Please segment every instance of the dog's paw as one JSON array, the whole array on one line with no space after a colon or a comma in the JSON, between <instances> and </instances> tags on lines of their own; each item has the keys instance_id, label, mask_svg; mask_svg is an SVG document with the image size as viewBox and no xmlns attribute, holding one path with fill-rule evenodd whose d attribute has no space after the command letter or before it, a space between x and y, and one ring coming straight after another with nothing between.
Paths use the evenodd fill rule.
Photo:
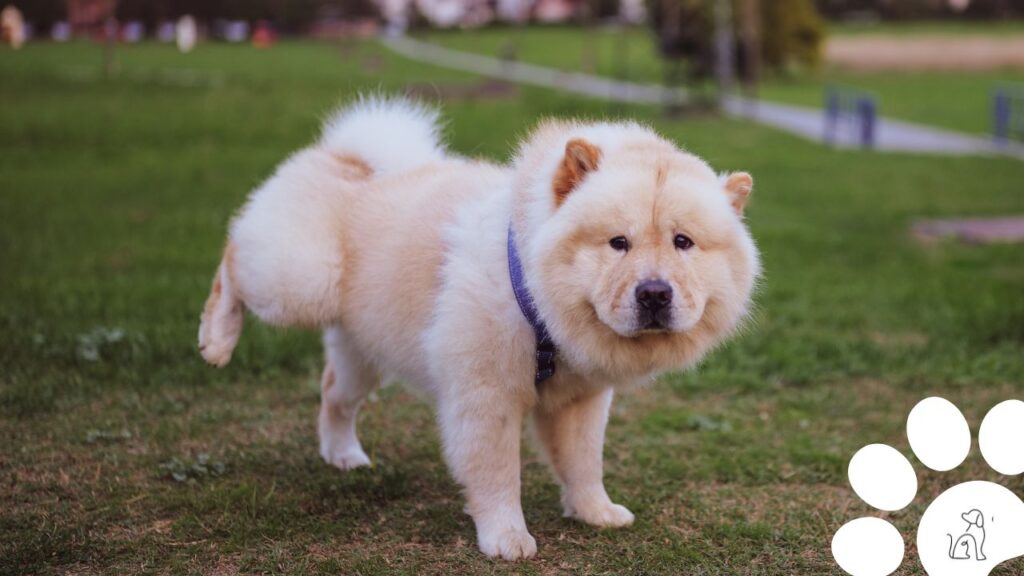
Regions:
<instances>
[{"instance_id":1,"label":"dog's paw","mask_svg":"<svg viewBox=\"0 0 1024 576\"><path fill-rule=\"evenodd\" d=\"M565 517L570 517L594 526L604 528L613 528L624 527L632 525L635 519L634 514L625 507L609 501L603 505L567 508L565 512Z\"/></svg>"},{"instance_id":2,"label":"dog's paw","mask_svg":"<svg viewBox=\"0 0 1024 576\"><path fill-rule=\"evenodd\" d=\"M481 551L489 557L512 561L530 558L536 554L537 550L536 542L526 529L512 529L506 530L495 535L479 535L479 546Z\"/></svg>"},{"instance_id":3,"label":"dog's paw","mask_svg":"<svg viewBox=\"0 0 1024 576\"><path fill-rule=\"evenodd\" d=\"M244 306L232 289L227 271L227 267L232 249L230 245L216 274L211 291L201 316L198 334L198 347L203 358L212 365L219 367L227 365L238 342L241 332L244 319Z\"/></svg>"},{"instance_id":4,"label":"dog's paw","mask_svg":"<svg viewBox=\"0 0 1024 576\"><path fill-rule=\"evenodd\" d=\"M243 314L240 308L227 315L211 313L203 313L198 333L198 346L201 356L210 364L218 368L222 368L230 362L233 352L237 345L241 333Z\"/></svg>"},{"instance_id":5,"label":"dog's paw","mask_svg":"<svg viewBox=\"0 0 1024 576\"><path fill-rule=\"evenodd\" d=\"M371 465L371 460L359 445L342 450L321 449L321 456L327 463L343 471L347 471L356 468Z\"/></svg>"},{"instance_id":6,"label":"dog's paw","mask_svg":"<svg viewBox=\"0 0 1024 576\"><path fill-rule=\"evenodd\" d=\"M202 357L210 364L218 368L222 368L230 362L234 348L234 343L214 341L208 334L204 334L201 327L199 342L199 350Z\"/></svg>"},{"instance_id":7,"label":"dog's paw","mask_svg":"<svg viewBox=\"0 0 1024 576\"><path fill-rule=\"evenodd\" d=\"M563 493L562 499L565 517L569 517L597 527L606 528L613 528L629 526L634 522L634 515L625 507L612 502L602 486L585 489L569 489Z\"/></svg>"}]
</instances>

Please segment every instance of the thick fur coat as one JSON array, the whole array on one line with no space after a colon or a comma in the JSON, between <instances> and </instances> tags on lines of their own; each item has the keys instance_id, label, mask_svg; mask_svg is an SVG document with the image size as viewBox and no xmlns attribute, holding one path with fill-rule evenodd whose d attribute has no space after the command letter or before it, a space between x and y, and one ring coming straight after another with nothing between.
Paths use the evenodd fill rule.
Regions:
<instances>
[{"instance_id":1,"label":"thick fur coat","mask_svg":"<svg viewBox=\"0 0 1024 576\"><path fill-rule=\"evenodd\" d=\"M394 378L423 393L435 404L446 460L463 488L483 553L512 560L536 554L536 544L526 527L520 501L520 444L523 421L530 417L538 444L562 489L565 514L597 526L625 526L634 515L608 498L602 481L602 447L613 392L649 381L663 372L689 367L735 331L747 314L760 268L757 251L742 216L753 181L746 173L719 176L701 159L682 151L644 126L631 123L544 122L521 143L514 162L506 166L456 157L444 149L436 112L403 99L364 99L330 118L318 143L290 157L252 196L232 222L225 252L202 317L198 338L202 355L215 366L226 365L240 336L245 310L273 325L324 328L326 357L319 422L320 450L326 461L344 470L369 463L354 429L359 405L380 380ZM536 386L534 332L518 307L509 276L507 245L510 225L522 259L527 286L558 350L556 376Z\"/></svg>"}]
</instances>

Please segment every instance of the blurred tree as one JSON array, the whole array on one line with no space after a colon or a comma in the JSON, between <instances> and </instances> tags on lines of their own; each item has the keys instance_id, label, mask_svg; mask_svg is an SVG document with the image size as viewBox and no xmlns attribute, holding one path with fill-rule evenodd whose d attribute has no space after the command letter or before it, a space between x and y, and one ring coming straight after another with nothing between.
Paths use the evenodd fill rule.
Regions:
<instances>
[{"instance_id":1,"label":"blurred tree","mask_svg":"<svg viewBox=\"0 0 1024 576\"><path fill-rule=\"evenodd\" d=\"M659 51L664 58L671 60L683 60L687 62L690 73L695 79L708 76L711 72L713 29L711 13L705 0L652 0L650 5L651 25L656 33Z\"/></svg>"},{"instance_id":2,"label":"blurred tree","mask_svg":"<svg viewBox=\"0 0 1024 576\"><path fill-rule=\"evenodd\" d=\"M690 96L686 103L670 99L665 102L667 112L672 115L684 108L705 108L710 100L703 90L714 69L714 55L713 51L714 33L712 15L706 0L650 0L648 11L651 25L655 33L659 53L666 62L664 69L664 85L672 89L686 83Z\"/></svg>"},{"instance_id":3,"label":"blurred tree","mask_svg":"<svg viewBox=\"0 0 1024 576\"><path fill-rule=\"evenodd\" d=\"M734 42L732 52L736 60L736 68L745 82L756 81L761 65L784 71L800 66L812 68L820 65L825 34L824 23L812 0L731 0ZM686 60L687 79L694 84L707 79L714 73L715 50L714 45L713 0L650 0L651 24L657 36L659 50L663 57L671 61Z\"/></svg>"},{"instance_id":4,"label":"blurred tree","mask_svg":"<svg viewBox=\"0 0 1024 576\"><path fill-rule=\"evenodd\" d=\"M33 0L29 2L21 2L17 3L18 8L22 11L25 21L33 24L36 28L37 32L43 32L49 30L56 21L67 20L67 8L65 0Z\"/></svg>"},{"instance_id":5,"label":"blurred tree","mask_svg":"<svg viewBox=\"0 0 1024 576\"><path fill-rule=\"evenodd\" d=\"M598 20L605 20L615 18L619 16L620 8L620 0L590 0L591 7L593 17Z\"/></svg>"},{"instance_id":6,"label":"blurred tree","mask_svg":"<svg viewBox=\"0 0 1024 576\"><path fill-rule=\"evenodd\" d=\"M172 2L169 0L120 0L117 10L118 18L122 21L138 20L144 22L151 31L159 21L173 18L172 7Z\"/></svg>"},{"instance_id":7,"label":"blurred tree","mask_svg":"<svg viewBox=\"0 0 1024 576\"><path fill-rule=\"evenodd\" d=\"M762 24L760 0L740 0L737 18L739 22L738 35L737 68L742 85L748 96L756 97L757 89L761 76L762 55L761 44L761 28Z\"/></svg>"}]
</instances>

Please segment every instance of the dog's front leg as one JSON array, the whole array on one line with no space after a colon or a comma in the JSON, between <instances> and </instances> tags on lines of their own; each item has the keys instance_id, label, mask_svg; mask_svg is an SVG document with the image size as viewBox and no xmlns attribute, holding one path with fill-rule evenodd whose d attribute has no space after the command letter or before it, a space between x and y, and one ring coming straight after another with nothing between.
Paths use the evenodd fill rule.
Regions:
<instances>
[{"instance_id":1,"label":"dog's front leg","mask_svg":"<svg viewBox=\"0 0 1024 576\"><path fill-rule=\"evenodd\" d=\"M457 394L443 394L439 400L439 415L446 458L457 481L464 486L467 500L467 512L474 518L480 550L488 556L512 560L532 557L536 552L536 542L527 530L520 500L520 445L522 421L526 408L506 391L474 387Z\"/></svg>"},{"instance_id":2,"label":"dog's front leg","mask_svg":"<svg viewBox=\"0 0 1024 576\"><path fill-rule=\"evenodd\" d=\"M603 455L604 433L614 392L609 388L553 409L546 409L540 404L535 412L534 419L536 436L562 488L562 498L565 515L596 526L605 527L620 527L632 524L634 516L628 509L611 501L606 492L603 482Z\"/></svg>"}]
</instances>

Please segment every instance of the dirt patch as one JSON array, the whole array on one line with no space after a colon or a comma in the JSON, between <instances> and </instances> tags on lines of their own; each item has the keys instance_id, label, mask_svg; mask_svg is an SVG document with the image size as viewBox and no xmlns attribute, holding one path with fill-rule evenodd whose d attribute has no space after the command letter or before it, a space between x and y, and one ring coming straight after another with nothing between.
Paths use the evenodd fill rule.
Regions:
<instances>
[{"instance_id":1,"label":"dirt patch","mask_svg":"<svg viewBox=\"0 0 1024 576\"><path fill-rule=\"evenodd\" d=\"M429 100L439 99L446 102L459 101L492 100L505 100L516 99L520 93L517 85L497 80L486 80L475 83L455 83L451 84L417 83L407 85L406 91L409 95Z\"/></svg>"},{"instance_id":2,"label":"dirt patch","mask_svg":"<svg viewBox=\"0 0 1024 576\"><path fill-rule=\"evenodd\" d=\"M898 70L964 70L979 71L1011 68L1024 69L1024 37L1009 37L1003 38L971 37L923 36L897 38L882 36L859 36L831 38L826 45L826 63L842 68L861 71Z\"/></svg>"},{"instance_id":3,"label":"dirt patch","mask_svg":"<svg viewBox=\"0 0 1024 576\"><path fill-rule=\"evenodd\" d=\"M1024 217L1006 217L1008 218L925 220L915 222L912 229L914 236L922 242L930 243L946 238L951 238L965 243L976 244L1011 243L1024 242Z\"/></svg>"}]
</instances>

